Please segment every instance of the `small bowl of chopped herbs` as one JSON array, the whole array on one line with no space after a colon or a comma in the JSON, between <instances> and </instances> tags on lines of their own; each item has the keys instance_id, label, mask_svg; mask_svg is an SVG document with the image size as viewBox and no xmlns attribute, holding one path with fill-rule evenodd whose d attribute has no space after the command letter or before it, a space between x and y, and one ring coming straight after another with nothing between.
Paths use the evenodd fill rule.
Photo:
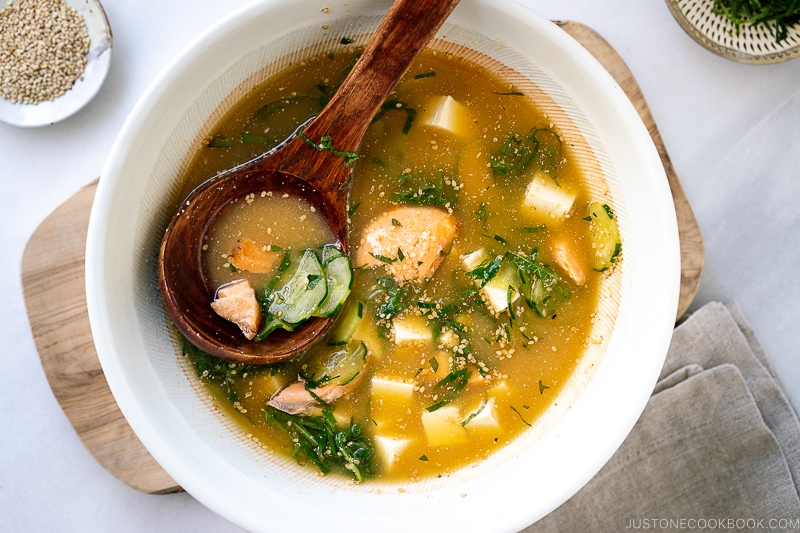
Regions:
<instances>
[{"instance_id":1,"label":"small bowl of chopped herbs","mask_svg":"<svg viewBox=\"0 0 800 533\"><path fill-rule=\"evenodd\" d=\"M100 2L95 0L13 0L0 10L0 121L23 127L43 126L63 120L84 107L98 92L105 79L110 63L112 35L108 21Z\"/></svg>"},{"instance_id":2,"label":"small bowl of chopped herbs","mask_svg":"<svg viewBox=\"0 0 800 533\"><path fill-rule=\"evenodd\" d=\"M739 62L755 64L777 63L800 56L800 2L775 0L666 0L671 12L681 26L693 39L709 50L723 57Z\"/></svg>"}]
</instances>

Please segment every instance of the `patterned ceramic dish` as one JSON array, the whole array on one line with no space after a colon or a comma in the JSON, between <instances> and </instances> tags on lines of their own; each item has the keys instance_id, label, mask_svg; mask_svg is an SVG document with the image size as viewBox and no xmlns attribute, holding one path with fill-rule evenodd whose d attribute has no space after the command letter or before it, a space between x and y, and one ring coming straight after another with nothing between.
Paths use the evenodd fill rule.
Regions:
<instances>
[{"instance_id":1,"label":"patterned ceramic dish","mask_svg":"<svg viewBox=\"0 0 800 533\"><path fill-rule=\"evenodd\" d=\"M723 57L739 62L755 64L765 64L776 63L800 56L800 25L789 27L787 37L779 43L768 27L762 24L756 25L742 25L737 29L736 25L725 17L713 12L714 0L666 0L673 15L683 29L696 41L708 50Z\"/></svg>"}]
</instances>

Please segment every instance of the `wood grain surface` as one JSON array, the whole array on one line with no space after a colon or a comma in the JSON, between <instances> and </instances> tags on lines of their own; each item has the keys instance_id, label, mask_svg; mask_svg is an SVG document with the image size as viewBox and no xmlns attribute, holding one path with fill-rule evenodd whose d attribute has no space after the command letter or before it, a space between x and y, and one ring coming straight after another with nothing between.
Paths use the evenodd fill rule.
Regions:
<instances>
[{"instance_id":1,"label":"wood grain surface","mask_svg":"<svg viewBox=\"0 0 800 533\"><path fill-rule=\"evenodd\" d=\"M180 490L176 482L170 478L148 453L125 420L114 399L105 379L95 350L87 314L84 275L84 255L89 215L96 188L95 182L80 190L42 222L32 236L24 252L22 264L22 282L28 315L35 343L48 381L55 396L85 447L102 466L121 481L140 491L150 493L165 493Z\"/></svg>"},{"instance_id":2,"label":"wood grain surface","mask_svg":"<svg viewBox=\"0 0 800 533\"><path fill-rule=\"evenodd\" d=\"M101 465L119 480L140 491L157 495L182 490L151 457L126 422L109 389L94 348L86 308L84 277L84 253L89 214L96 186L94 181L76 193L48 217L33 234L24 253L22 265L22 281L27 310L35 343L46 375L54 394L83 444ZM615 51L601 36L585 25L570 21L557 23L591 51L614 77L635 105L654 140L663 161L675 203L681 242L681 289L678 317L684 313L696 293L704 264L704 246L699 228L640 89L630 71Z\"/></svg>"}]
</instances>

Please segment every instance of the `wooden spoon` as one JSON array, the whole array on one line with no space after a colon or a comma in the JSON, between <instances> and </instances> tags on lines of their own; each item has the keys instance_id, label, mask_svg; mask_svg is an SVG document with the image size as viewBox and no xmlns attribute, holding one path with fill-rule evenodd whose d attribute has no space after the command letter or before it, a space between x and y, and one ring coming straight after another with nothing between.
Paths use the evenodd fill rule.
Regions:
<instances>
[{"instance_id":1,"label":"wooden spoon","mask_svg":"<svg viewBox=\"0 0 800 533\"><path fill-rule=\"evenodd\" d=\"M202 246L205 234L221 211L237 199L264 191L303 197L324 215L343 250L348 250L346 203L349 190L350 169L346 159L330 150L320 149L322 140L327 138L336 152L356 152L370 123L398 81L460 0L396 0L350 74L324 109L303 131L275 150L268 152L253 161L212 178L190 193L166 230L159 257L159 282L165 305L175 324L189 341L210 354L236 362L260 364L282 361L308 348L333 323L331 318L311 318L293 333L278 329L260 342L247 340L236 325L218 316L210 306L215 288L208 285L202 267Z\"/></svg>"}]
</instances>

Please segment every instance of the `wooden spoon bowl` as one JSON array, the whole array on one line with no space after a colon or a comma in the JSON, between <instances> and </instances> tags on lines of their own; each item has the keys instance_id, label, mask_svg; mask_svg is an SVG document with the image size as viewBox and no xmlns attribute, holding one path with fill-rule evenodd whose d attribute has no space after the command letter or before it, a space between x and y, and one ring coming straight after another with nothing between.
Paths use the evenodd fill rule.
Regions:
<instances>
[{"instance_id":1,"label":"wooden spoon bowl","mask_svg":"<svg viewBox=\"0 0 800 533\"><path fill-rule=\"evenodd\" d=\"M218 316L210 307L216 288L210 286L203 271L202 248L204 237L218 215L235 200L265 191L302 197L323 214L342 249L348 251L347 219L346 210L350 176L350 160L340 154L356 152L371 121L401 77L460 0L397 0L374 34L353 70L325 108L308 126L281 146L244 165L232 169L209 180L190 193L166 230L159 257L159 281L166 308L177 327L189 341L208 353L231 361L255 364L273 363L287 359L309 347L331 326L332 318L312 318L293 332L278 330L259 342L247 340L236 325Z\"/></svg>"}]
</instances>

